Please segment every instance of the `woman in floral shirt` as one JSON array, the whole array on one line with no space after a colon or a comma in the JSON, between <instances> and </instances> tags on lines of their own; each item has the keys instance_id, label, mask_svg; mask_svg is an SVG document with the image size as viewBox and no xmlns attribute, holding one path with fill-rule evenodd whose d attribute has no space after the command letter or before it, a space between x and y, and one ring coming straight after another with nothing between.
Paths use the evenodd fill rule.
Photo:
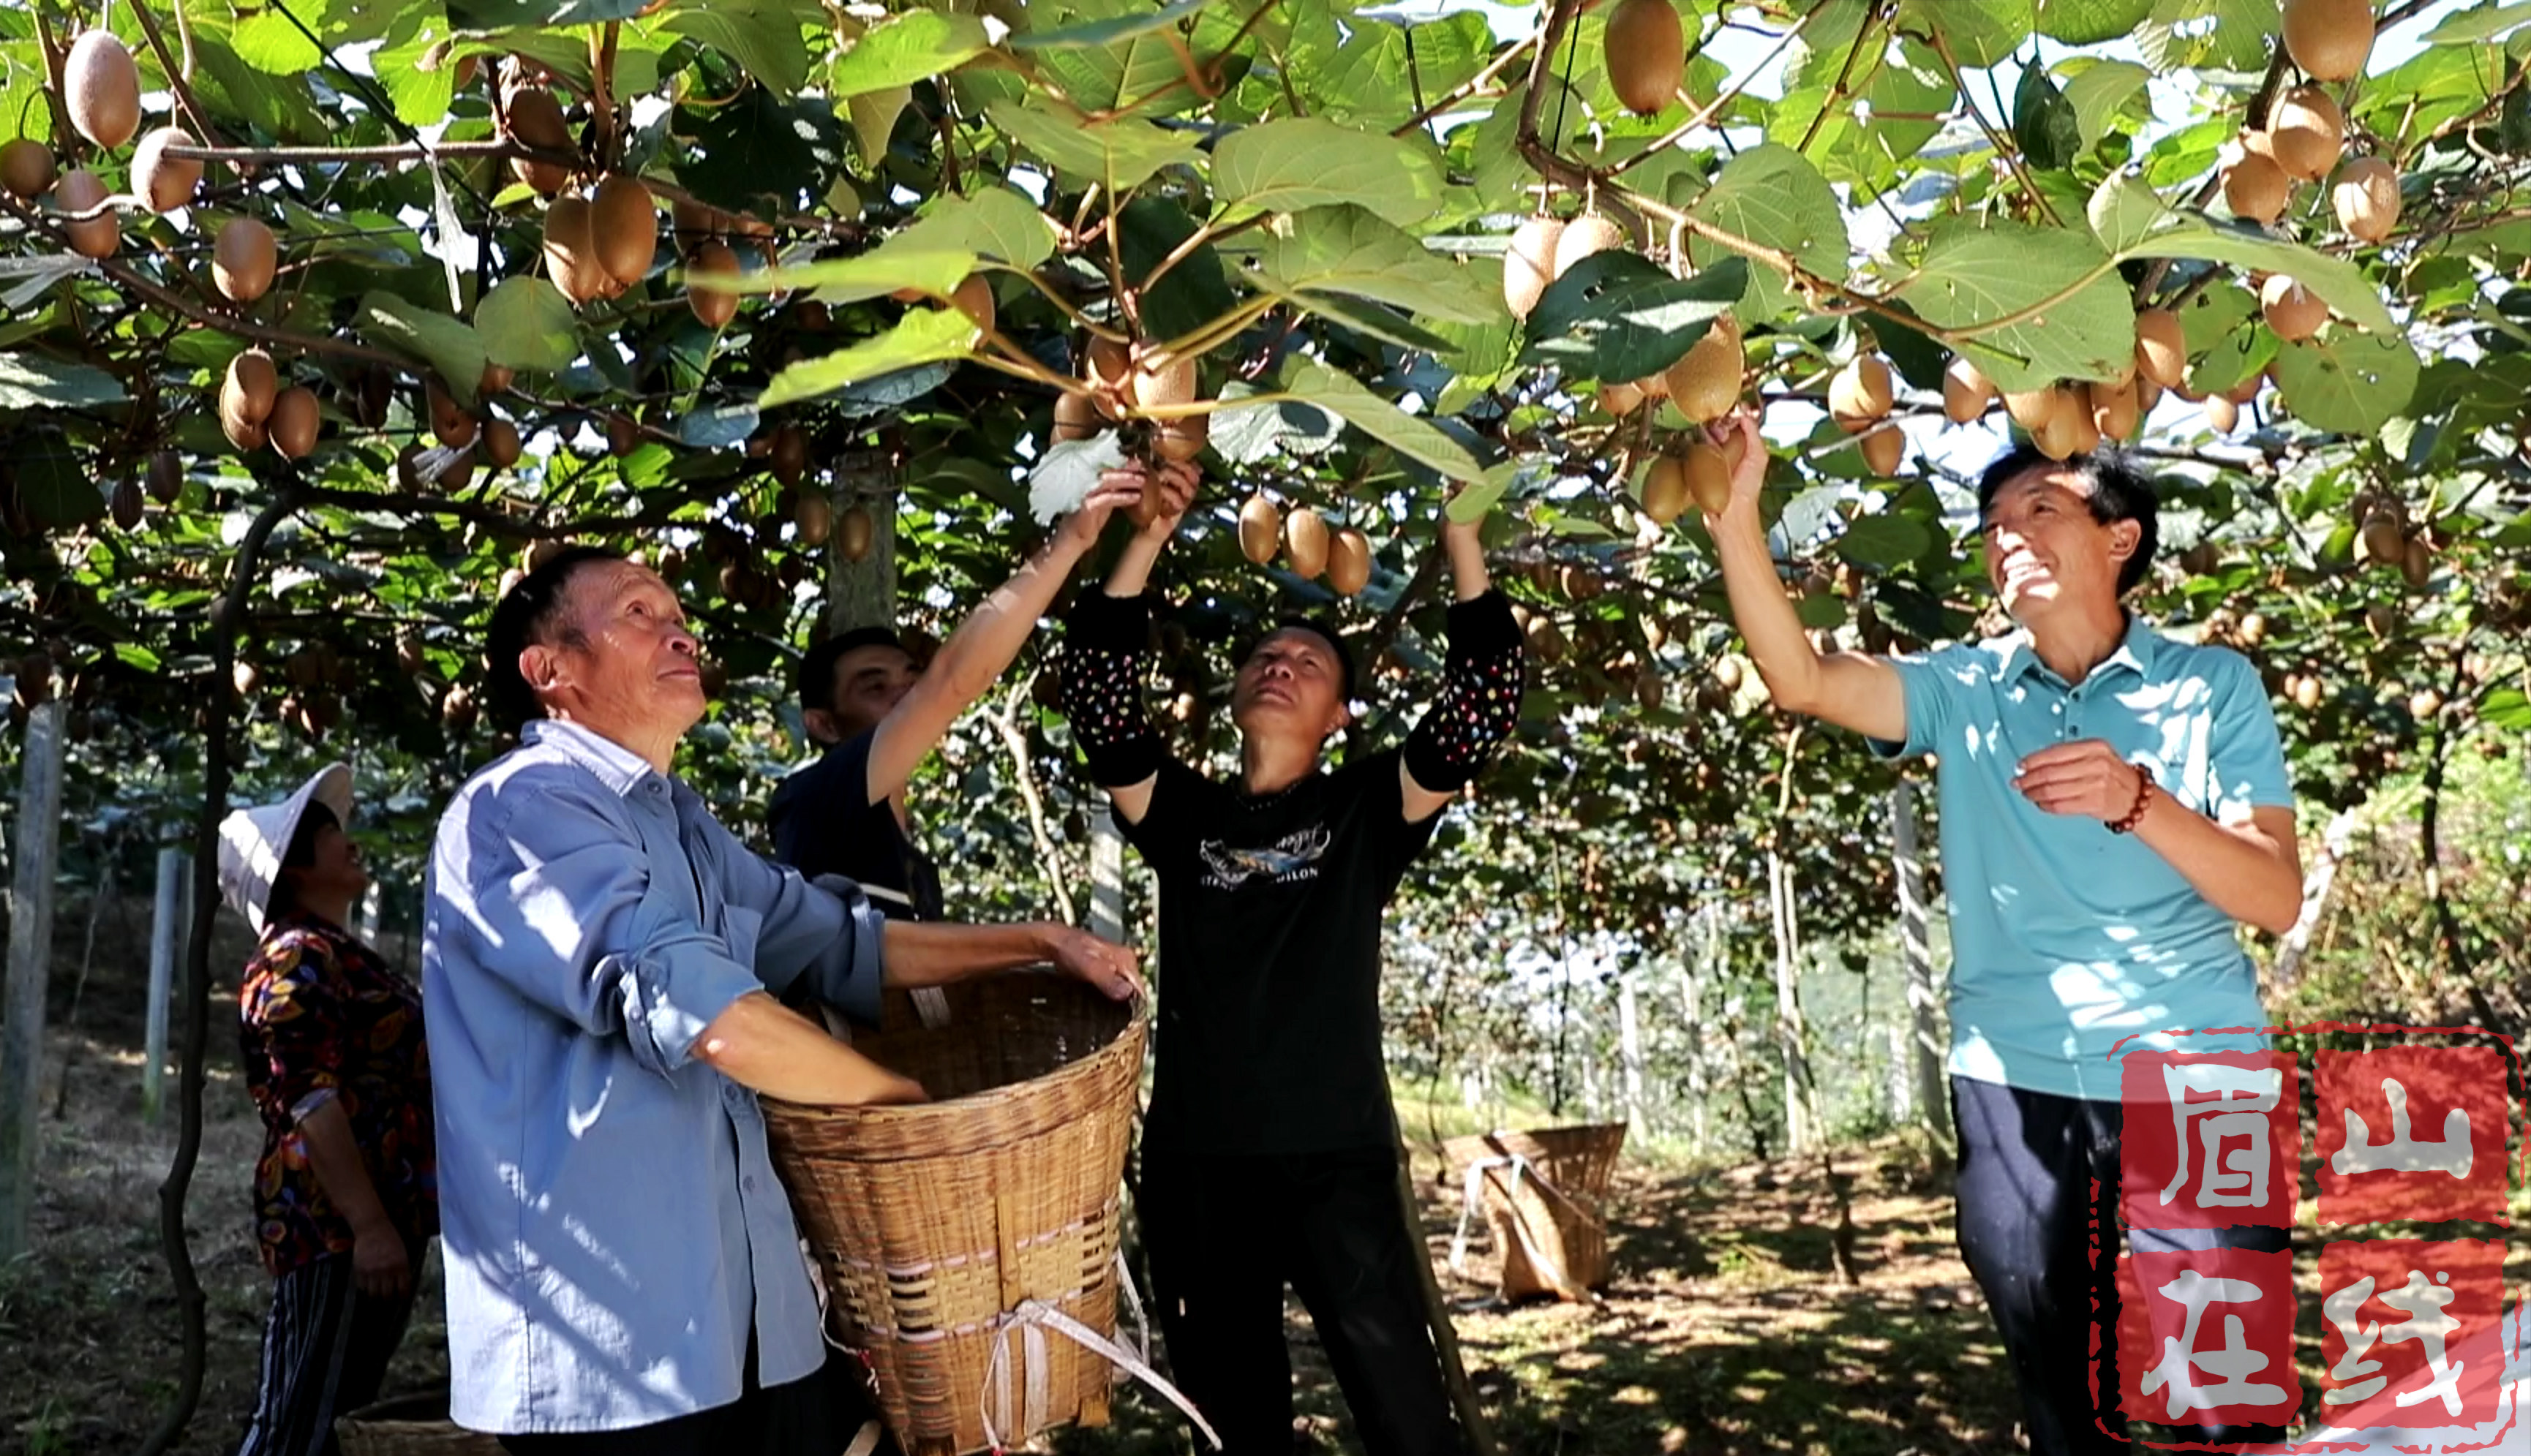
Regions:
<instances>
[{"instance_id":1,"label":"woman in floral shirt","mask_svg":"<svg viewBox=\"0 0 2531 1456\"><path fill-rule=\"evenodd\" d=\"M247 1084L266 1129L253 1190L260 1253L277 1282L263 1341L259 1395L240 1455L334 1453L333 1420L373 1400L410 1316L424 1245L438 1231L429 1085L420 991L345 927L353 904L368 883L358 849L343 830L352 811L349 768L334 763L283 804L234 812L222 826L221 875L224 897L261 935L240 988L241 1045Z\"/></svg>"}]
</instances>

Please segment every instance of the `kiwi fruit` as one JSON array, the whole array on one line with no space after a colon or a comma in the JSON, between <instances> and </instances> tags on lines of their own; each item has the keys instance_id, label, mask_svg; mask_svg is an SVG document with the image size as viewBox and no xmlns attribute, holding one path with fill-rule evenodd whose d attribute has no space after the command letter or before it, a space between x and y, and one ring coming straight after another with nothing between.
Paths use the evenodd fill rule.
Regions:
<instances>
[{"instance_id":1,"label":"kiwi fruit","mask_svg":"<svg viewBox=\"0 0 2531 1456\"><path fill-rule=\"evenodd\" d=\"M1627 236L1617 224L1605 216L1595 212L1578 217L1569 222L1557 237L1553 258L1552 276L1560 278L1583 259L1599 252L1621 249L1627 246Z\"/></svg>"},{"instance_id":2,"label":"kiwi fruit","mask_svg":"<svg viewBox=\"0 0 2531 1456\"><path fill-rule=\"evenodd\" d=\"M186 474L183 458L174 450L159 450L150 455L144 472L145 487L149 497L162 505L172 505L180 498Z\"/></svg>"},{"instance_id":3,"label":"kiwi fruit","mask_svg":"<svg viewBox=\"0 0 2531 1456\"><path fill-rule=\"evenodd\" d=\"M131 166L131 192L141 197L153 212L166 213L188 204L203 174L202 161L167 156L169 146L195 146L195 140L180 128L166 127L149 131L136 147Z\"/></svg>"},{"instance_id":4,"label":"kiwi fruit","mask_svg":"<svg viewBox=\"0 0 2531 1456\"><path fill-rule=\"evenodd\" d=\"M1558 242L1565 225L1561 219L1545 215L1528 218L1513 231L1503 255L1503 292L1506 305L1516 318L1527 319L1555 274L1554 261Z\"/></svg>"},{"instance_id":5,"label":"kiwi fruit","mask_svg":"<svg viewBox=\"0 0 2531 1456\"><path fill-rule=\"evenodd\" d=\"M452 449L463 449L474 443L479 431L479 423L434 376L425 379L425 401L427 417L434 436L440 445Z\"/></svg>"},{"instance_id":6,"label":"kiwi fruit","mask_svg":"<svg viewBox=\"0 0 2531 1456\"><path fill-rule=\"evenodd\" d=\"M2261 287L2260 296L2263 317L2281 341L2294 342L2311 337L2328 317L2328 306L2289 276L2282 274L2272 274Z\"/></svg>"},{"instance_id":7,"label":"kiwi fruit","mask_svg":"<svg viewBox=\"0 0 2531 1456\"><path fill-rule=\"evenodd\" d=\"M2060 387L2050 389L2045 414L2031 430L2034 444L2051 459L2063 460L2080 451L2085 433L2098 434L2091 430L2088 411L2073 393Z\"/></svg>"},{"instance_id":8,"label":"kiwi fruit","mask_svg":"<svg viewBox=\"0 0 2531 1456\"><path fill-rule=\"evenodd\" d=\"M2281 26L2285 48L2295 65L2317 82L2337 82L2353 79L2362 71L2372 47L2376 26L2371 0L2287 0L2282 9Z\"/></svg>"},{"instance_id":9,"label":"kiwi fruit","mask_svg":"<svg viewBox=\"0 0 2531 1456\"><path fill-rule=\"evenodd\" d=\"M1128 398L1136 409L1145 410L1185 405L1195 401L1198 382L1198 362L1194 357L1163 358L1150 346L1138 346L1133 353L1133 362L1126 380Z\"/></svg>"},{"instance_id":10,"label":"kiwi fruit","mask_svg":"<svg viewBox=\"0 0 2531 1456\"><path fill-rule=\"evenodd\" d=\"M856 503L845 510L837 522L835 540L838 553L845 562L859 562L869 555L874 540L874 523L866 506Z\"/></svg>"},{"instance_id":11,"label":"kiwi fruit","mask_svg":"<svg viewBox=\"0 0 2531 1456\"><path fill-rule=\"evenodd\" d=\"M1084 353L1085 376L1098 386L1093 397L1100 414L1110 419L1119 419L1128 400L1127 381L1133 366L1134 351L1132 345L1103 336L1093 335Z\"/></svg>"},{"instance_id":12,"label":"kiwi fruit","mask_svg":"<svg viewBox=\"0 0 2531 1456\"><path fill-rule=\"evenodd\" d=\"M2431 688L2420 690L2409 698L2407 707L2412 718L2421 723L2430 721L2438 715L2444 703L2440 694Z\"/></svg>"},{"instance_id":13,"label":"kiwi fruit","mask_svg":"<svg viewBox=\"0 0 2531 1456\"><path fill-rule=\"evenodd\" d=\"M602 296L614 285L597 256L593 213L588 200L568 196L555 197L546 209L541 248L551 280L574 304L584 304Z\"/></svg>"},{"instance_id":14,"label":"kiwi fruit","mask_svg":"<svg viewBox=\"0 0 2531 1456\"><path fill-rule=\"evenodd\" d=\"M2318 677L2310 675L2301 675L2290 680L2289 695L2297 706L2307 711L2315 709L2321 704L2324 695L2324 685Z\"/></svg>"},{"instance_id":15,"label":"kiwi fruit","mask_svg":"<svg viewBox=\"0 0 2531 1456\"><path fill-rule=\"evenodd\" d=\"M620 411L613 411L608 414L602 424L609 454L618 459L628 457L641 447L641 434L638 423L630 414Z\"/></svg>"},{"instance_id":16,"label":"kiwi fruit","mask_svg":"<svg viewBox=\"0 0 2531 1456\"><path fill-rule=\"evenodd\" d=\"M2098 449L2103 442L2103 434L2096 420L2087 387L2081 384L2069 383L2059 385L2060 398L2056 408L2058 418L2064 420L2072 441L2072 454L2087 454Z\"/></svg>"},{"instance_id":17,"label":"kiwi fruit","mask_svg":"<svg viewBox=\"0 0 2531 1456\"><path fill-rule=\"evenodd\" d=\"M263 447L268 441L267 429L259 420L249 420L233 410L224 395L218 417L224 434L234 448L241 454L250 453Z\"/></svg>"},{"instance_id":18,"label":"kiwi fruit","mask_svg":"<svg viewBox=\"0 0 2531 1456\"><path fill-rule=\"evenodd\" d=\"M1860 441L1862 452L1868 467L1875 476L1887 476L1895 474L1904 458L1905 434L1894 424L1884 423L1863 434Z\"/></svg>"},{"instance_id":19,"label":"kiwi fruit","mask_svg":"<svg viewBox=\"0 0 2531 1456\"><path fill-rule=\"evenodd\" d=\"M1701 424L1724 417L1739 400L1743 384L1743 355L1739 324L1730 314L1715 317L1704 336L1662 375L1670 401L1691 423ZM1668 0L1650 0L1665 7Z\"/></svg>"},{"instance_id":20,"label":"kiwi fruit","mask_svg":"<svg viewBox=\"0 0 2531 1456\"><path fill-rule=\"evenodd\" d=\"M236 303L251 304L268 292L277 271L277 240L269 227L255 217L238 216L224 222L214 240L212 269L214 282L223 296Z\"/></svg>"},{"instance_id":21,"label":"kiwi fruit","mask_svg":"<svg viewBox=\"0 0 2531 1456\"><path fill-rule=\"evenodd\" d=\"M0 186L22 200L34 200L52 187L58 173L52 150L40 141L21 137L0 145Z\"/></svg>"},{"instance_id":22,"label":"kiwi fruit","mask_svg":"<svg viewBox=\"0 0 2531 1456\"><path fill-rule=\"evenodd\" d=\"M2134 433L2141 420L2136 388L2133 384L2119 385L2095 380L2087 388L2087 402L2098 433L2109 440L2124 440Z\"/></svg>"},{"instance_id":23,"label":"kiwi fruit","mask_svg":"<svg viewBox=\"0 0 2531 1456\"><path fill-rule=\"evenodd\" d=\"M280 391L274 398L264 423L270 442L278 453L288 459L302 459L313 452L320 424L318 403L314 392L303 386L294 386Z\"/></svg>"},{"instance_id":24,"label":"kiwi fruit","mask_svg":"<svg viewBox=\"0 0 2531 1456\"><path fill-rule=\"evenodd\" d=\"M813 547L823 546L831 535L835 519L831 499L820 490L801 491L793 507L793 521L801 543Z\"/></svg>"},{"instance_id":25,"label":"kiwi fruit","mask_svg":"<svg viewBox=\"0 0 2531 1456\"><path fill-rule=\"evenodd\" d=\"M1178 463L1192 461L1203 452L1209 441L1209 416L1191 416L1159 421L1152 436L1152 450L1161 460Z\"/></svg>"},{"instance_id":26,"label":"kiwi fruit","mask_svg":"<svg viewBox=\"0 0 2531 1456\"><path fill-rule=\"evenodd\" d=\"M725 327L735 318L741 296L737 292L697 285L697 278L706 276L736 276L741 270L736 254L725 244L715 240L707 240L699 246L686 269L687 301L696 318L705 326L717 330Z\"/></svg>"},{"instance_id":27,"label":"kiwi fruit","mask_svg":"<svg viewBox=\"0 0 2531 1456\"><path fill-rule=\"evenodd\" d=\"M989 333L994 329L996 318L994 294L989 280L984 274L971 274L958 284L951 297L952 305L967 315L981 332Z\"/></svg>"},{"instance_id":28,"label":"kiwi fruit","mask_svg":"<svg viewBox=\"0 0 2531 1456\"><path fill-rule=\"evenodd\" d=\"M1647 404L1669 399L1669 387L1667 375L1665 370L1632 381L1633 385Z\"/></svg>"},{"instance_id":29,"label":"kiwi fruit","mask_svg":"<svg viewBox=\"0 0 2531 1456\"><path fill-rule=\"evenodd\" d=\"M1894 399L1889 369L1876 355L1858 355L1831 379L1828 394L1830 415L1850 433L1855 433L1888 414Z\"/></svg>"},{"instance_id":30,"label":"kiwi fruit","mask_svg":"<svg viewBox=\"0 0 2531 1456\"><path fill-rule=\"evenodd\" d=\"M2187 360L2184 333L2177 315L2165 308L2148 308L2138 312L2135 321L2136 341L2134 357L2137 373L2163 387L2176 387L2184 381Z\"/></svg>"},{"instance_id":31,"label":"kiwi fruit","mask_svg":"<svg viewBox=\"0 0 2531 1456\"><path fill-rule=\"evenodd\" d=\"M1290 512L1284 520L1285 558L1292 571L1305 579L1320 577L1326 567L1329 547L1329 532L1323 521L1313 508L1302 506Z\"/></svg>"},{"instance_id":32,"label":"kiwi fruit","mask_svg":"<svg viewBox=\"0 0 2531 1456\"><path fill-rule=\"evenodd\" d=\"M2272 224L2281 215L2288 197L2290 182L2280 163L2261 151L2242 148L2221 170L2222 189L2226 204L2236 216L2263 224Z\"/></svg>"},{"instance_id":33,"label":"kiwi fruit","mask_svg":"<svg viewBox=\"0 0 2531 1456\"><path fill-rule=\"evenodd\" d=\"M656 248L656 211L649 190L636 178L615 173L602 180L592 192L590 202L591 236L600 266L615 284L628 287L646 277L654 259Z\"/></svg>"},{"instance_id":34,"label":"kiwi fruit","mask_svg":"<svg viewBox=\"0 0 2531 1456\"><path fill-rule=\"evenodd\" d=\"M1733 489L1732 473L1736 466L1730 450L1700 440L1691 442L1683 454L1683 471L1690 497L1701 512L1710 517L1718 517L1730 504Z\"/></svg>"},{"instance_id":35,"label":"kiwi fruit","mask_svg":"<svg viewBox=\"0 0 2531 1456\"><path fill-rule=\"evenodd\" d=\"M2431 580L2433 565L2433 552L2421 535L2408 539L2398 557L2401 572L2409 587L2420 589L2428 586Z\"/></svg>"},{"instance_id":36,"label":"kiwi fruit","mask_svg":"<svg viewBox=\"0 0 2531 1456\"><path fill-rule=\"evenodd\" d=\"M62 224L73 251L85 257L100 259L111 257L119 248L119 218L110 208L86 220ZM98 207L109 195L104 183L93 173L84 168L74 168L62 176L54 191L55 205L66 213L83 213Z\"/></svg>"},{"instance_id":37,"label":"kiwi fruit","mask_svg":"<svg viewBox=\"0 0 2531 1456\"><path fill-rule=\"evenodd\" d=\"M140 526L144 511L143 498L139 481L126 476L117 482L109 496L109 513L118 529L129 532Z\"/></svg>"},{"instance_id":38,"label":"kiwi fruit","mask_svg":"<svg viewBox=\"0 0 2531 1456\"><path fill-rule=\"evenodd\" d=\"M1088 438L1099 432L1102 426L1097 407L1088 394L1066 391L1058 395L1054 404L1051 439L1056 443Z\"/></svg>"},{"instance_id":39,"label":"kiwi fruit","mask_svg":"<svg viewBox=\"0 0 2531 1456\"><path fill-rule=\"evenodd\" d=\"M2217 434L2230 435L2238 424L2238 406L2227 398L2218 395L2204 400L2203 408L2210 425Z\"/></svg>"},{"instance_id":40,"label":"kiwi fruit","mask_svg":"<svg viewBox=\"0 0 2531 1456\"><path fill-rule=\"evenodd\" d=\"M796 486L805 477L810 462L810 448L807 433L798 424L786 422L777 427L772 436L767 454L767 469L777 482L786 487Z\"/></svg>"},{"instance_id":41,"label":"kiwi fruit","mask_svg":"<svg viewBox=\"0 0 2531 1456\"><path fill-rule=\"evenodd\" d=\"M1997 396L1994 384L1965 355L1953 359L1945 369L1943 383L1944 414L1952 423L1965 424L1981 419Z\"/></svg>"},{"instance_id":42,"label":"kiwi fruit","mask_svg":"<svg viewBox=\"0 0 2531 1456\"><path fill-rule=\"evenodd\" d=\"M680 249L692 249L706 241L720 241L726 233L727 216L710 205L680 196L671 200L671 223L673 240Z\"/></svg>"},{"instance_id":43,"label":"kiwi fruit","mask_svg":"<svg viewBox=\"0 0 2531 1456\"><path fill-rule=\"evenodd\" d=\"M522 452L522 439L517 426L508 420L493 418L482 422L478 439L481 453L489 466L496 470L506 470L515 464Z\"/></svg>"},{"instance_id":44,"label":"kiwi fruit","mask_svg":"<svg viewBox=\"0 0 2531 1456\"><path fill-rule=\"evenodd\" d=\"M2271 154L2289 177L2301 181L2315 181L2327 175L2339 161L2344 143L2344 119L2336 103L2318 86L2306 84L2286 89L2271 111L2268 129Z\"/></svg>"},{"instance_id":45,"label":"kiwi fruit","mask_svg":"<svg viewBox=\"0 0 2531 1456\"><path fill-rule=\"evenodd\" d=\"M1251 496L1241 507L1238 519L1238 538L1243 553L1253 564L1264 565L1272 558L1281 534L1282 525L1279 510L1261 492Z\"/></svg>"},{"instance_id":46,"label":"kiwi fruit","mask_svg":"<svg viewBox=\"0 0 2531 1456\"><path fill-rule=\"evenodd\" d=\"M2391 165L2375 157L2358 157L2347 162L2339 171L2331 189L2331 201L2341 229L2360 241L2376 245L2386 240L2396 226L2401 206L2398 175Z\"/></svg>"},{"instance_id":47,"label":"kiwi fruit","mask_svg":"<svg viewBox=\"0 0 2531 1456\"><path fill-rule=\"evenodd\" d=\"M1598 403L1603 412L1613 418L1621 418L1630 414L1645 403L1645 393L1632 382L1619 381L1600 384L1597 394Z\"/></svg>"},{"instance_id":48,"label":"kiwi fruit","mask_svg":"<svg viewBox=\"0 0 2531 1456\"><path fill-rule=\"evenodd\" d=\"M1368 586L1373 570L1372 550L1367 538L1360 531L1345 529L1335 532L1329 542L1326 569L1328 584L1340 596L1356 595Z\"/></svg>"},{"instance_id":49,"label":"kiwi fruit","mask_svg":"<svg viewBox=\"0 0 2531 1456\"><path fill-rule=\"evenodd\" d=\"M260 424L268 418L279 389L277 370L270 356L260 349L249 349L233 357L226 370L221 393L220 408L224 418L232 415L248 423Z\"/></svg>"},{"instance_id":50,"label":"kiwi fruit","mask_svg":"<svg viewBox=\"0 0 2531 1456\"><path fill-rule=\"evenodd\" d=\"M1664 454L1655 458L1648 471L1641 489L1641 507L1644 515L1659 525L1667 526L1684 513L1691 500L1684 459L1678 455Z\"/></svg>"},{"instance_id":51,"label":"kiwi fruit","mask_svg":"<svg viewBox=\"0 0 2531 1456\"><path fill-rule=\"evenodd\" d=\"M543 150L560 152L572 150L572 138L562 108L551 92L539 86L529 85L506 88L503 99L502 124L509 138L522 144ZM568 170L559 164L514 157L509 164L515 176L538 193L550 196L562 191L570 179Z\"/></svg>"},{"instance_id":52,"label":"kiwi fruit","mask_svg":"<svg viewBox=\"0 0 2531 1456\"><path fill-rule=\"evenodd\" d=\"M1620 0L1603 28L1605 71L1616 95L1629 110L1644 117L1658 114L1671 104L1684 78L1685 42L1681 22L1670 0Z\"/></svg>"},{"instance_id":53,"label":"kiwi fruit","mask_svg":"<svg viewBox=\"0 0 2531 1456\"><path fill-rule=\"evenodd\" d=\"M91 28L75 39L64 62L61 79L63 94L74 128L101 150L121 148L137 133L141 117L141 77L132 53L112 31Z\"/></svg>"}]
</instances>

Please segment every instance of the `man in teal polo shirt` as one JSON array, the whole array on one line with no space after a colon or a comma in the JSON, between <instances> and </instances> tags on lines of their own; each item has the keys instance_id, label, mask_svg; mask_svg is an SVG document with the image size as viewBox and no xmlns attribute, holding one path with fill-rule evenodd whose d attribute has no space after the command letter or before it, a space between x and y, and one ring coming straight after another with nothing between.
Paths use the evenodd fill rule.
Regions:
<instances>
[{"instance_id":1,"label":"man in teal polo shirt","mask_svg":"<svg viewBox=\"0 0 2531 1456\"><path fill-rule=\"evenodd\" d=\"M1941 853L1952 938L1950 1079L1962 1153L1957 1182L1959 1242L2011 1355L2036 1453L2127 1453L2110 1377L2093 1394L2091 1333L2103 1330L2102 1371L2115 1372L2111 1248L2093 1259L2093 1227L2114 1243L2121 1127L2116 1044L2179 1049L2168 1030L2264 1026L2253 969L2235 937L2237 922L2280 933L2295 921L2302 897L2292 802L2276 724L2257 671L2238 653L2165 638L2120 605L2150 566L2158 532L2152 485L2114 454L2053 461L2025 444L1995 461L1980 478L1979 505L1988 575L2018 631L1900 658L1816 652L1779 580L1758 508L1767 456L1754 420L1743 413L1714 428L1746 446L1725 510L1708 518L1735 619L1777 705L1864 733L1884 755L1938 755ZM2137 1248L2284 1248L2284 1230L2240 1228L2131 1235ZM2257 1048L2250 1036L2187 1038L2187 1051ZM2197 1428L2198 1438L2250 1439L2253 1430Z\"/></svg>"}]
</instances>

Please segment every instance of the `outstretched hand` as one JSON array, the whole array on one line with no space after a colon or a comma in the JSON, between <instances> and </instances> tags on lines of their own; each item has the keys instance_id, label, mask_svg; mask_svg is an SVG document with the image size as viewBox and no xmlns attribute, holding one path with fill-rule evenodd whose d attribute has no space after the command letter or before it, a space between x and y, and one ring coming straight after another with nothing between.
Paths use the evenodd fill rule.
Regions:
<instances>
[{"instance_id":1,"label":"outstretched hand","mask_svg":"<svg viewBox=\"0 0 2531 1456\"><path fill-rule=\"evenodd\" d=\"M1162 542L1174 533L1181 519L1191 505L1203 476L1192 462L1162 462L1154 468L1135 461L1118 470L1102 474L1101 486L1112 480L1131 481L1139 492L1139 503L1129 509L1129 515L1141 523L1140 538Z\"/></svg>"},{"instance_id":2,"label":"outstretched hand","mask_svg":"<svg viewBox=\"0 0 2531 1456\"><path fill-rule=\"evenodd\" d=\"M1137 471L1120 470L1103 472L1085 500L1059 523L1055 536L1060 547L1071 549L1077 556L1094 546L1111 516L1119 509L1130 510L1139 505L1144 495L1143 476Z\"/></svg>"},{"instance_id":3,"label":"outstretched hand","mask_svg":"<svg viewBox=\"0 0 2531 1456\"><path fill-rule=\"evenodd\" d=\"M1756 413L1744 405L1734 408L1730 414L1703 426L1709 442L1722 450L1731 463L1729 499L1721 515L1756 512L1761 498L1769 458Z\"/></svg>"},{"instance_id":4,"label":"outstretched hand","mask_svg":"<svg viewBox=\"0 0 2531 1456\"><path fill-rule=\"evenodd\" d=\"M1145 988L1134 950L1074 927L1049 926L1049 958L1058 970L1092 985L1112 1000L1126 1000L1143 993Z\"/></svg>"}]
</instances>

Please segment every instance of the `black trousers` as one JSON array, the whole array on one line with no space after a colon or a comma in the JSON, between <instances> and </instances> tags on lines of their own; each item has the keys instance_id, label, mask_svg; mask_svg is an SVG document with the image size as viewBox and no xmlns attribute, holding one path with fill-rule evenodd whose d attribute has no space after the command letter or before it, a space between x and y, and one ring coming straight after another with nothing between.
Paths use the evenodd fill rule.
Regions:
<instances>
[{"instance_id":1,"label":"black trousers","mask_svg":"<svg viewBox=\"0 0 2531 1456\"><path fill-rule=\"evenodd\" d=\"M1961 1151L1957 1179L1957 1231L1961 1252L1997 1321L2022 1396L2032 1451L2043 1456L2124 1456L2132 1449L2117 1399L2116 1274L2121 1104L2060 1096L1954 1077L1950 1089ZM2290 1247L2287 1229L2245 1227L2193 1230L2129 1230L2129 1245L2144 1252L2222 1248L2278 1251ZM2281 1440L2281 1427L2178 1427L2183 1438L2195 1441ZM2098 1397L2094 1396L2091 1335L2097 1325L2103 1334ZM2094 1260L2091 1227L2097 1218L2103 1248Z\"/></svg>"},{"instance_id":2,"label":"black trousers","mask_svg":"<svg viewBox=\"0 0 2531 1456\"><path fill-rule=\"evenodd\" d=\"M757 1352L751 1335L741 1397L732 1403L647 1426L615 1430L509 1434L498 1437L505 1450L519 1456L839 1456L862 1424L852 1416L851 1384L845 1363L831 1354L821 1370L804 1378L771 1387L757 1384Z\"/></svg>"},{"instance_id":3,"label":"black trousers","mask_svg":"<svg viewBox=\"0 0 2531 1456\"><path fill-rule=\"evenodd\" d=\"M1256 1157L1190 1155L1147 1148L1137 1205L1171 1373L1222 1438L1225 1456L1289 1456L1294 1444L1292 1375L1283 1323L1285 1285L1297 1292L1313 1319L1369 1456L1455 1456L1464 1449L1430 1332L1416 1260L1428 1258L1423 1242L1406 1225L1398 1195L1395 1150L1378 1148L1320 1153Z\"/></svg>"},{"instance_id":4,"label":"black trousers","mask_svg":"<svg viewBox=\"0 0 2531 1456\"><path fill-rule=\"evenodd\" d=\"M412 1295L380 1299L357 1291L350 1254L327 1256L277 1278L263 1337L256 1406L239 1449L241 1456L336 1456L336 1418L375 1401L390 1361L405 1332L415 1303ZM410 1250L410 1264L418 1278L422 1264L422 1249Z\"/></svg>"}]
</instances>

